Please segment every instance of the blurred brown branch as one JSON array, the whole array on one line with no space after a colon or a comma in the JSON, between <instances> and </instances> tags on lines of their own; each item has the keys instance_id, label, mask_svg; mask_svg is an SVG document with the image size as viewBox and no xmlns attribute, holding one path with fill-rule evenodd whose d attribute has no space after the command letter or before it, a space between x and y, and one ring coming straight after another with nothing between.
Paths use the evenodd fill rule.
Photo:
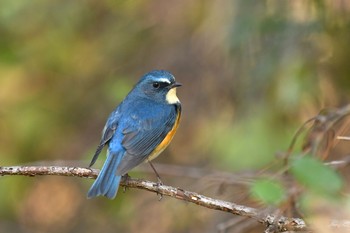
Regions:
<instances>
[{"instance_id":1,"label":"blurred brown branch","mask_svg":"<svg viewBox=\"0 0 350 233\"><path fill-rule=\"evenodd\" d=\"M328 157L329 152L331 148L335 146L339 142L334 139L343 140L349 140L350 137L338 135L343 133L344 130L349 128L350 121L343 121L345 117L350 116L350 104L342 107L341 108L331 109L330 108L321 110L319 114L309 119L302 124L295 134L285 155L285 164L288 164L288 160L295 146L297 140L305 130L308 130L302 146L304 154L310 153L313 155L318 156L323 160ZM344 123L336 129L337 124L342 123L340 122ZM313 123L310 127L306 127L311 123Z\"/></svg>"}]
</instances>

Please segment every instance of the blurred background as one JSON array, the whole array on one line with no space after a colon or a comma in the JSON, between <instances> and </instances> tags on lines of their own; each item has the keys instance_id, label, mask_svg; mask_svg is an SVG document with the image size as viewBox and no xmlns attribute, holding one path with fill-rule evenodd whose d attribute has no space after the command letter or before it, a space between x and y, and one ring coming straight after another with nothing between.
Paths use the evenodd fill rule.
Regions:
<instances>
[{"instance_id":1,"label":"blurred background","mask_svg":"<svg viewBox=\"0 0 350 233\"><path fill-rule=\"evenodd\" d=\"M273 209L278 214L286 214L282 205L272 207L251 195L250 186L263 170L270 177L281 168L280 153L286 151L298 127L322 109L344 106L349 101L350 81L350 2L345 0L265 0L261 1L245 0L224 1L194 0L163 1L119 0L47 1L1 0L0 5L0 166L23 165L58 165L87 166L100 140L101 131L108 116L143 74L154 69L167 69L184 85L177 91L183 106L182 123L173 141L164 153L154 161L161 174L163 183L225 200L269 210ZM207 209L166 197L159 201L155 194L129 188L124 194L121 189L116 199L112 201L102 198L87 200L85 195L93 181L79 178L57 177L13 177L0 177L0 232L258 232L264 229L254 221ZM331 209L340 203L345 212L339 218L350 216L349 200L346 194L332 196L332 205L323 197L318 197L314 189L299 200L308 216L318 223L322 220L336 217L332 211L319 211L320 207ZM350 141L340 141L328 158L344 158L349 153ZM146 163L129 174L133 177L157 180ZM101 168L104 158L104 151L94 168ZM275 189L287 195L288 191L283 184ZM338 179L347 179L346 171ZM296 154L303 150L296 146Z\"/></svg>"}]
</instances>

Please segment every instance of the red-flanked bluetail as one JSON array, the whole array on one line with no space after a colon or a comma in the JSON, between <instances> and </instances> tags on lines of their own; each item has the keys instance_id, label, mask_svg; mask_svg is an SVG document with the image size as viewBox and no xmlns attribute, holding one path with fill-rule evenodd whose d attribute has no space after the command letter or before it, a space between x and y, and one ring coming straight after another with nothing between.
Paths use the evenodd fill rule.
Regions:
<instances>
[{"instance_id":1,"label":"red-flanked bluetail","mask_svg":"<svg viewBox=\"0 0 350 233\"><path fill-rule=\"evenodd\" d=\"M159 155L169 144L178 128L181 115L181 104L176 94L176 90L181 84L177 83L173 75L167 71L159 70L155 70L144 75L115 110L110 115L103 130L102 137L91 162L90 167L94 164L104 146L108 146L107 153L107 158L97 178L88 192L87 197L92 198L98 196L105 196L112 199L116 196L121 178L124 175L130 170L145 161L150 161Z\"/></svg>"}]
</instances>

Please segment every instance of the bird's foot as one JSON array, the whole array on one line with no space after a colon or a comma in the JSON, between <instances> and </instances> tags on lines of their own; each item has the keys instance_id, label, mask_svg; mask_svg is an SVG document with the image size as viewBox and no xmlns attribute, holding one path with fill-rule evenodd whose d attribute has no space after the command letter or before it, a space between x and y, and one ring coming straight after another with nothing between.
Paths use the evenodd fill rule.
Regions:
<instances>
[{"instance_id":1,"label":"bird's foot","mask_svg":"<svg viewBox=\"0 0 350 233\"><path fill-rule=\"evenodd\" d=\"M128 181L130 180L131 176L127 175L129 174L127 172L126 174L122 176L122 180L125 184L125 186L123 188L123 192L125 193L127 189Z\"/></svg>"},{"instance_id":2,"label":"bird's foot","mask_svg":"<svg viewBox=\"0 0 350 233\"><path fill-rule=\"evenodd\" d=\"M163 184L163 183L158 175L157 180L157 186L162 186Z\"/></svg>"},{"instance_id":3,"label":"bird's foot","mask_svg":"<svg viewBox=\"0 0 350 233\"><path fill-rule=\"evenodd\" d=\"M160 186L164 185L163 184L160 178L161 177L157 177L157 183L153 185L155 186L153 187L157 187L156 194L157 192L157 196L159 196L159 199L157 200L161 201L163 197L163 195L160 191Z\"/></svg>"},{"instance_id":4,"label":"bird's foot","mask_svg":"<svg viewBox=\"0 0 350 233\"><path fill-rule=\"evenodd\" d=\"M94 171L94 169L93 168L89 166L90 167L86 167L86 169L88 169L93 177ZM72 171L73 171L73 173L76 168L75 166ZM97 174L95 178L97 178L98 174Z\"/></svg>"}]
</instances>

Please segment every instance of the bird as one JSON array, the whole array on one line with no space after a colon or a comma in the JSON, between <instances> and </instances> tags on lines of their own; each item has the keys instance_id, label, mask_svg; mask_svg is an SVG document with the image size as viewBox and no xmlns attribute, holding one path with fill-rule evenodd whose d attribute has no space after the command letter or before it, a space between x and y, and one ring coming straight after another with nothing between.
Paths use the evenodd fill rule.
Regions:
<instances>
[{"instance_id":1,"label":"bird","mask_svg":"<svg viewBox=\"0 0 350 233\"><path fill-rule=\"evenodd\" d=\"M112 112L109 116L103 129L101 139L99 144L89 166L91 168L96 161L103 148L107 146L107 157L101 170L88 192L86 197L89 199L99 196L104 196L110 199L114 199L116 197L122 176L127 174L130 170L142 163L148 161L155 172L159 182L160 179L158 174L152 165L151 160L157 157L169 144L173 138L178 128L181 116L181 103L176 94L176 89L182 85L176 81L174 76L169 72L165 70L154 70L143 75L133 88L124 99Z\"/></svg>"}]
</instances>

